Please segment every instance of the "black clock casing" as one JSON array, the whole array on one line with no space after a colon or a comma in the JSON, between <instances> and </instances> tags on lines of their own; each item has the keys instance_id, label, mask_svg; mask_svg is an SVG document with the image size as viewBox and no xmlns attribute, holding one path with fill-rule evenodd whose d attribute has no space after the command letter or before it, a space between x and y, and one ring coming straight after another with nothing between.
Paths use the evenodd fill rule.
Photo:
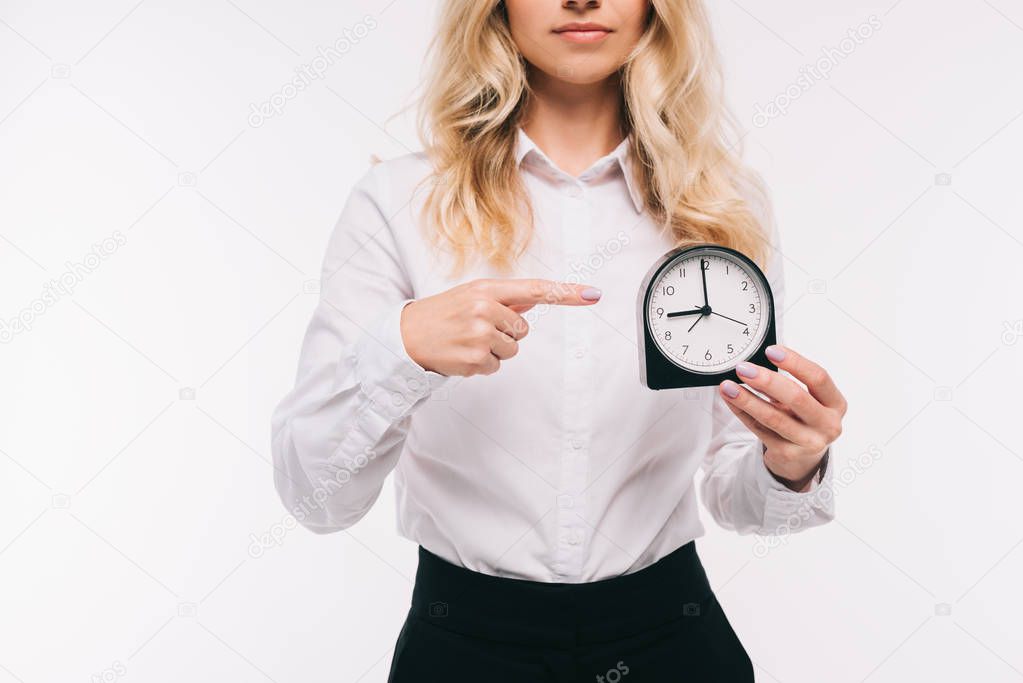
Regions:
<instances>
[{"instance_id":1,"label":"black clock casing","mask_svg":"<svg viewBox=\"0 0 1023 683\"><path fill-rule=\"evenodd\" d=\"M766 357L765 348L776 343L776 320L774 299L768 280L759 267L749 258L737 250L711 243L700 243L678 248L668 252L652 266L644 278L638 294L637 306L638 337L640 343L639 362L641 382L650 389L657 390L709 386L715 386L727 378L739 383L745 383L745 379L737 374L734 367L726 372L700 373L681 367L663 355L651 335L648 318L649 312L648 303L653 286L663 271L692 251L710 249L726 257L739 262L750 272L759 276L767 311L766 331L763 339L751 355L740 358L735 361L744 360L774 370L778 367Z\"/></svg>"}]
</instances>

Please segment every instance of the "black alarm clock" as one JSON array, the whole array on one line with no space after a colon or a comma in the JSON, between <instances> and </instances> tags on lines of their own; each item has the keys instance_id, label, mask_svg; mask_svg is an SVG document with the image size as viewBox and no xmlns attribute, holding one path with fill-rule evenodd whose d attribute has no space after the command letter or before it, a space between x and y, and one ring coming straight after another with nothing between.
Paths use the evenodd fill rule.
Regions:
<instances>
[{"instance_id":1,"label":"black alarm clock","mask_svg":"<svg viewBox=\"0 0 1023 683\"><path fill-rule=\"evenodd\" d=\"M764 273L752 260L736 250L712 243L687 246L668 252L647 272L639 292L638 306L640 379L649 388L655 390L716 385L725 379L745 382L734 370L740 361L747 361L772 369L778 369L766 356L764 348L776 342L776 314L772 292Z\"/></svg>"}]
</instances>

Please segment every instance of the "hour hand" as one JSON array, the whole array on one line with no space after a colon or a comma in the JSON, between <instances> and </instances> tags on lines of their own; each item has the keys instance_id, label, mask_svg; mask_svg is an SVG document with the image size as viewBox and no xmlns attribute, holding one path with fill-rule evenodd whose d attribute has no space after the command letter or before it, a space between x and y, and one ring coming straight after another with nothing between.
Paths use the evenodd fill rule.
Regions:
<instances>
[{"instance_id":1,"label":"hour hand","mask_svg":"<svg viewBox=\"0 0 1023 683\"><path fill-rule=\"evenodd\" d=\"M692 310L671 312L666 314L666 318L671 318L689 315L693 315L705 313L704 312L703 308L690 309Z\"/></svg>"}]
</instances>

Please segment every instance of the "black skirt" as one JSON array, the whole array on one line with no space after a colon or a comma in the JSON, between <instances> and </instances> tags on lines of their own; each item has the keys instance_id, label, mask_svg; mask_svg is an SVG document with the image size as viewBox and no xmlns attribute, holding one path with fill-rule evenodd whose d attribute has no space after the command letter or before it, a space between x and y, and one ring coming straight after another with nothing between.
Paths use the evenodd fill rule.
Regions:
<instances>
[{"instance_id":1,"label":"black skirt","mask_svg":"<svg viewBox=\"0 0 1023 683\"><path fill-rule=\"evenodd\" d=\"M633 573L590 583L545 583L487 575L451 564L421 547L411 607L396 643L388 683L420 683L428 681L487 683L637 683L678 681L726 683L754 681L753 665L712 591L692 541L648 567Z\"/></svg>"}]
</instances>

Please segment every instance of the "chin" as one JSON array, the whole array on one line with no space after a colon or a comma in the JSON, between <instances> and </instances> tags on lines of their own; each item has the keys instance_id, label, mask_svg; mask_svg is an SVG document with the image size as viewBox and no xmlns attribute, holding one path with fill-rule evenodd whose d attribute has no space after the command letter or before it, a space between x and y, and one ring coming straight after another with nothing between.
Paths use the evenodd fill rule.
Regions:
<instances>
[{"instance_id":1,"label":"chin","mask_svg":"<svg viewBox=\"0 0 1023 683\"><path fill-rule=\"evenodd\" d=\"M551 67L543 69L549 76L558 80L575 85L589 85L602 82L617 72L617 68L596 68L594 64L585 63L579 68L563 62L560 66L551 65Z\"/></svg>"}]
</instances>

